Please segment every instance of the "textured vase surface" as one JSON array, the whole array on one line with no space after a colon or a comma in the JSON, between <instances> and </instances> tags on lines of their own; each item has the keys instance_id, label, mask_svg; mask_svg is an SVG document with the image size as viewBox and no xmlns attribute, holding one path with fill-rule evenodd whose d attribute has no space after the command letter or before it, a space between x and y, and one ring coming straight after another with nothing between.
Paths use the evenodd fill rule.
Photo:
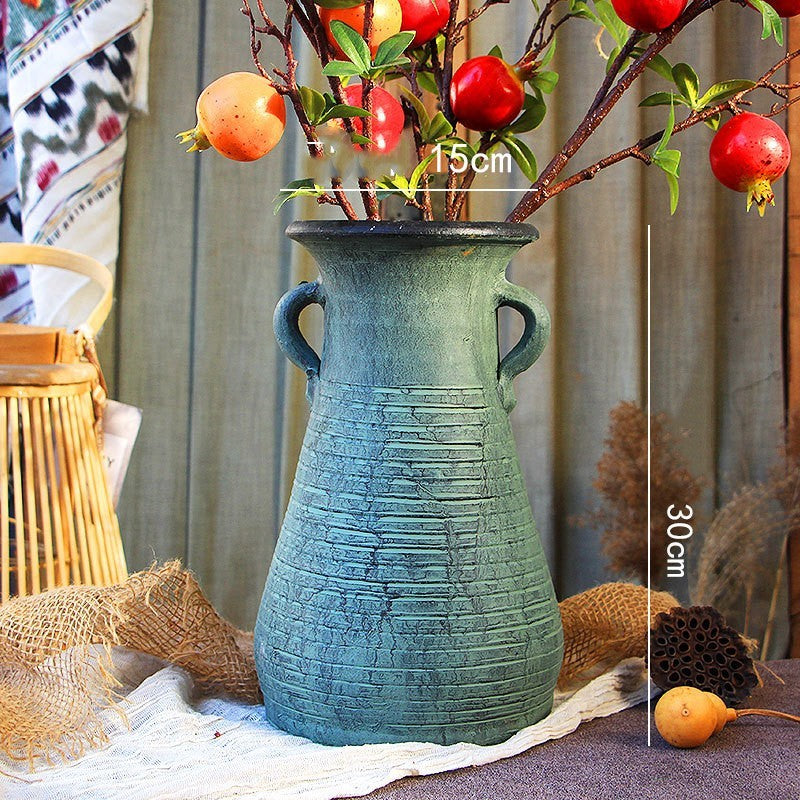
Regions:
<instances>
[{"instance_id":1,"label":"textured vase surface","mask_svg":"<svg viewBox=\"0 0 800 800\"><path fill-rule=\"evenodd\" d=\"M289 358L306 371L311 412L289 504L271 565L255 629L255 656L268 719L283 730L330 745L407 741L496 743L549 714L562 657L560 616L541 543L535 528L507 416L514 403L511 381L540 355L549 334L548 314L536 297L504 279L507 264L519 248L537 238L533 227L501 223L294 223L286 232L314 254L322 277L291 290L274 313L276 336ZM524 316L523 338L500 363L496 309L510 305ZM324 339L320 359L302 337L297 326L301 310L312 302L324 307Z\"/></svg>"}]
</instances>

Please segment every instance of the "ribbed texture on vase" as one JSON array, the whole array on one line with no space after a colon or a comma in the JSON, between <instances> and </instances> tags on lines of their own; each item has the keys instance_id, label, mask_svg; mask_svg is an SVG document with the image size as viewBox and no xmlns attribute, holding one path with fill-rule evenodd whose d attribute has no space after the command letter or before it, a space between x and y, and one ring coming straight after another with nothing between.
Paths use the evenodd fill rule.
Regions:
<instances>
[{"instance_id":1,"label":"ribbed texture on vase","mask_svg":"<svg viewBox=\"0 0 800 800\"><path fill-rule=\"evenodd\" d=\"M546 561L534 526L506 415L497 402L487 403L484 388L372 388L323 382L319 384L284 524L275 552L256 628L256 659L269 720L286 731L328 744L409 741L496 743L548 714L563 652L560 620Z\"/></svg>"}]
</instances>

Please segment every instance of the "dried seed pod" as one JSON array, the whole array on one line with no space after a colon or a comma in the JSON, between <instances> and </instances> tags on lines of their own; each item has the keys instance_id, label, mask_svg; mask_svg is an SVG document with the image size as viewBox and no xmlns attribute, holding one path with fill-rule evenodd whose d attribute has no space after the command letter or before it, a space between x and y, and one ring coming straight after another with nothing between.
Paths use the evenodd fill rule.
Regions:
<instances>
[{"instance_id":1,"label":"dried seed pod","mask_svg":"<svg viewBox=\"0 0 800 800\"><path fill-rule=\"evenodd\" d=\"M746 699L759 681L749 652L750 644L736 631L727 625L721 614L710 606L694 606L689 608L676 608L658 615L651 630L651 651L650 674L654 684L665 690L678 686L690 686L716 694L729 705L734 705Z\"/></svg>"}]
</instances>

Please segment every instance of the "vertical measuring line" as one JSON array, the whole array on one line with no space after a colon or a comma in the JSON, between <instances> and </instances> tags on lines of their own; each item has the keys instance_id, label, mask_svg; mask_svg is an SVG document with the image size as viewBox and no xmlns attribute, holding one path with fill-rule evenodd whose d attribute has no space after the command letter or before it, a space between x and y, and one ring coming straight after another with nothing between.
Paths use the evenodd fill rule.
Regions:
<instances>
[{"instance_id":1,"label":"vertical measuring line","mask_svg":"<svg viewBox=\"0 0 800 800\"><path fill-rule=\"evenodd\" d=\"M647 622L645 630L647 631L647 660L646 664L648 685L647 698L647 747L652 746L651 730L652 726L652 705L649 682L649 672L651 660L650 622L651 616L651 504L651 459L652 455L651 440L651 291L651 227L648 223L647 230L647 277L646 350L646 407L647 429Z\"/></svg>"}]
</instances>

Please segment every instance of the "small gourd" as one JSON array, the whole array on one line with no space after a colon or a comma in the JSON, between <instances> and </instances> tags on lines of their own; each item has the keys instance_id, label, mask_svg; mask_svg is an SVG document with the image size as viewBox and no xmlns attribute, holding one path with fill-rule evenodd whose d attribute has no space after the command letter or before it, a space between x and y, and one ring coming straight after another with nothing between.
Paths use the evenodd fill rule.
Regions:
<instances>
[{"instance_id":1,"label":"small gourd","mask_svg":"<svg viewBox=\"0 0 800 800\"><path fill-rule=\"evenodd\" d=\"M671 689L663 694L656 705L654 716L656 727L663 739L673 746L681 748L693 748L704 744L712 735L721 731L727 723L732 722L743 716L760 715L800 722L800 717L767 709L745 709L739 710L726 707L725 703L717 695L693 687L683 686Z\"/></svg>"}]
</instances>

